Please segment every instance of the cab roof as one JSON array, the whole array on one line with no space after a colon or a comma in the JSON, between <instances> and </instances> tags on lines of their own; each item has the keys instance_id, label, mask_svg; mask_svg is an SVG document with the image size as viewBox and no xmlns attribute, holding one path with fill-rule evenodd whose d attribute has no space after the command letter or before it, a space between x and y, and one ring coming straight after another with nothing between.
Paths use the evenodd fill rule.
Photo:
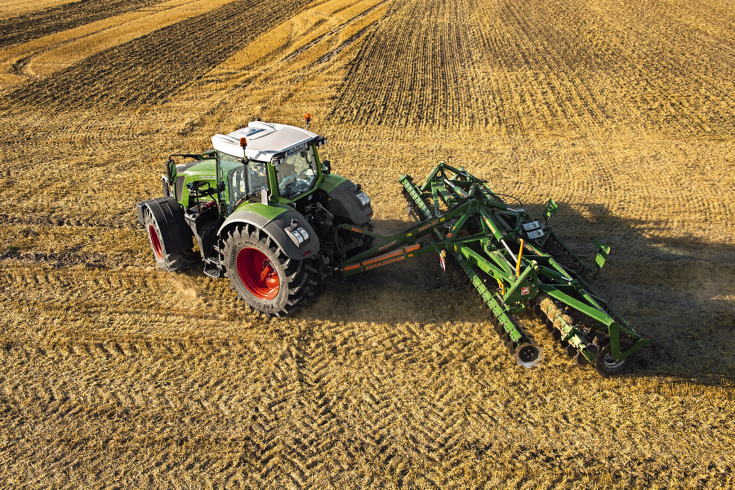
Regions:
<instances>
[{"instance_id":1,"label":"cab roof","mask_svg":"<svg viewBox=\"0 0 735 490\"><path fill-rule=\"evenodd\" d=\"M254 121L249 123L247 127L239 129L227 135L218 134L212 137L213 147L217 150L241 158L247 156L250 160L263 161L270 161L273 156L317 137L317 134L301 128L282 124ZM245 137L247 141L247 146L244 153L240 143L240 137Z\"/></svg>"}]
</instances>

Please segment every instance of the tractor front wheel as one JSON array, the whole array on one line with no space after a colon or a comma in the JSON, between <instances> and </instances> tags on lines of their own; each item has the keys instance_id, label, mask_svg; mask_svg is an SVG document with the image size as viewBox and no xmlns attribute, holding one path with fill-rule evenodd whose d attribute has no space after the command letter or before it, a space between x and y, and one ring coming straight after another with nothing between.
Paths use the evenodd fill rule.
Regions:
<instances>
[{"instance_id":1,"label":"tractor front wheel","mask_svg":"<svg viewBox=\"0 0 735 490\"><path fill-rule=\"evenodd\" d=\"M162 270L170 272L174 272L185 269L191 266L194 261L195 255L191 250L182 251L171 253L167 253L160 228L151 212L146 208L144 212L144 224L157 267Z\"/></svg>"},{"instance_id":2,"label":"tractor front wheel","mask_svg":"<svg viewBox=\"0 0 735 490\"><path fill-rule=\"evenodd\" d=\"M311 292L311 287L317 284L311 276L314 269L305 264L303 260L296 260L285 256L278 245L265 232L251 225L244 225L229 231L225 240L224 253L224 265L231 282L231 288L235 290L239 298L243 300L251 307L267 315L280 317L290 315L300 307L304 300Z\"/></svg>"}]
</instances>

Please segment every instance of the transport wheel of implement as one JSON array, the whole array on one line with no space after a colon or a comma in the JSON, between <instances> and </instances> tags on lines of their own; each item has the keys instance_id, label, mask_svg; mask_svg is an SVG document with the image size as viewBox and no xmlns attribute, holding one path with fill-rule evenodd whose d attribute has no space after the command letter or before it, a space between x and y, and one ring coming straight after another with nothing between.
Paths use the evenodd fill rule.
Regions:
<instances>
[{"instance_id":1,"label":"transport wheel of implement","mask_svg":"<svg viewBox=\"0 0 735 490\"><path fill-rule=\"evenodd\" d=\"M225 239L224 256L225 274L230 278L231 288L235 290L239 298L243 300L251 307L269 316L287 316L298 309L309 294L310 288L318 283L310 276L314 270L301 260L291 259L282 252L276 243L263 231L255 227L248 225L230 230Z\"/></svg>"},{"instance_id":2,"label":"transport wheel of implement","mask_svg":"<svg viewBox=\"0 0 735 490\"><path fill-rule=\"evenodd\" d=\"M174 272L188 268L192 265L194 255L193 252L185 250L172 253L167 253L159 226L152 214L148 209L144 209L144 224L157 267L162 270L170 272Z\"/></svg>"},{"instance_id":3,"label":"transport wheel of implement","mask_svg":"<svg viewBox=\"0 0 735 490\"><path fill-rule=\"evenodd\" d=\"M621 374L631 367L635 360L637 352L632 354L620 362L615 361L610 354L610 344L606 344L600 351L596 358L595 368L601 375L606 376L618 375ZM624 351L632 347L633 342L621 338L620 345L620 350Z\"/></svg>"}]
</instances>

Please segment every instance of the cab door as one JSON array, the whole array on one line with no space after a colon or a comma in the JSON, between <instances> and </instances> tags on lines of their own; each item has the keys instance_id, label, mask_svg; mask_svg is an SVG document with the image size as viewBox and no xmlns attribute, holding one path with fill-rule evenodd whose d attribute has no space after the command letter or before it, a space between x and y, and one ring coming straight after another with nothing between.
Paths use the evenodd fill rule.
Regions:
<instances>
[{"instance_id":1,"label":"cab door","mask_svg":"<svg viewBox=\"0 0 735 490\"><path fill-rule=\"evenodd\" d=\"M228 216L245 203L251 200L259 201L262 188L269 191L268 167L267 163L243 159L217 150L217 174L219 198L223 215Z\"/></svg>"}]
</instances>

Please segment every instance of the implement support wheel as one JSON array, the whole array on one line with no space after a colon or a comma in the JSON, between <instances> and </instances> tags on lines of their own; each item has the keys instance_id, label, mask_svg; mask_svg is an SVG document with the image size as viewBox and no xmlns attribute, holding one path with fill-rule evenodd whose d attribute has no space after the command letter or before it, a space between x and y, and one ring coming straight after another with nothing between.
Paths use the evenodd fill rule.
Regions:
<instances>
[{"instance_id":1,"label":"implement support wheel","mask_svg":"<svg viewBox=\"0 0 735 490\"><path fill-rule=\"evenodd\" d=\"M637 352L635 352L620 362L615 361L610 354L611 349L610 344L606 344L600 351L596 358L595 369L603 376L617 375L621 374L631 367L635 360ZM620 348L621 352L628 350L633 345L632 341L620 339Z\"/></svg>"}]
</instances>

